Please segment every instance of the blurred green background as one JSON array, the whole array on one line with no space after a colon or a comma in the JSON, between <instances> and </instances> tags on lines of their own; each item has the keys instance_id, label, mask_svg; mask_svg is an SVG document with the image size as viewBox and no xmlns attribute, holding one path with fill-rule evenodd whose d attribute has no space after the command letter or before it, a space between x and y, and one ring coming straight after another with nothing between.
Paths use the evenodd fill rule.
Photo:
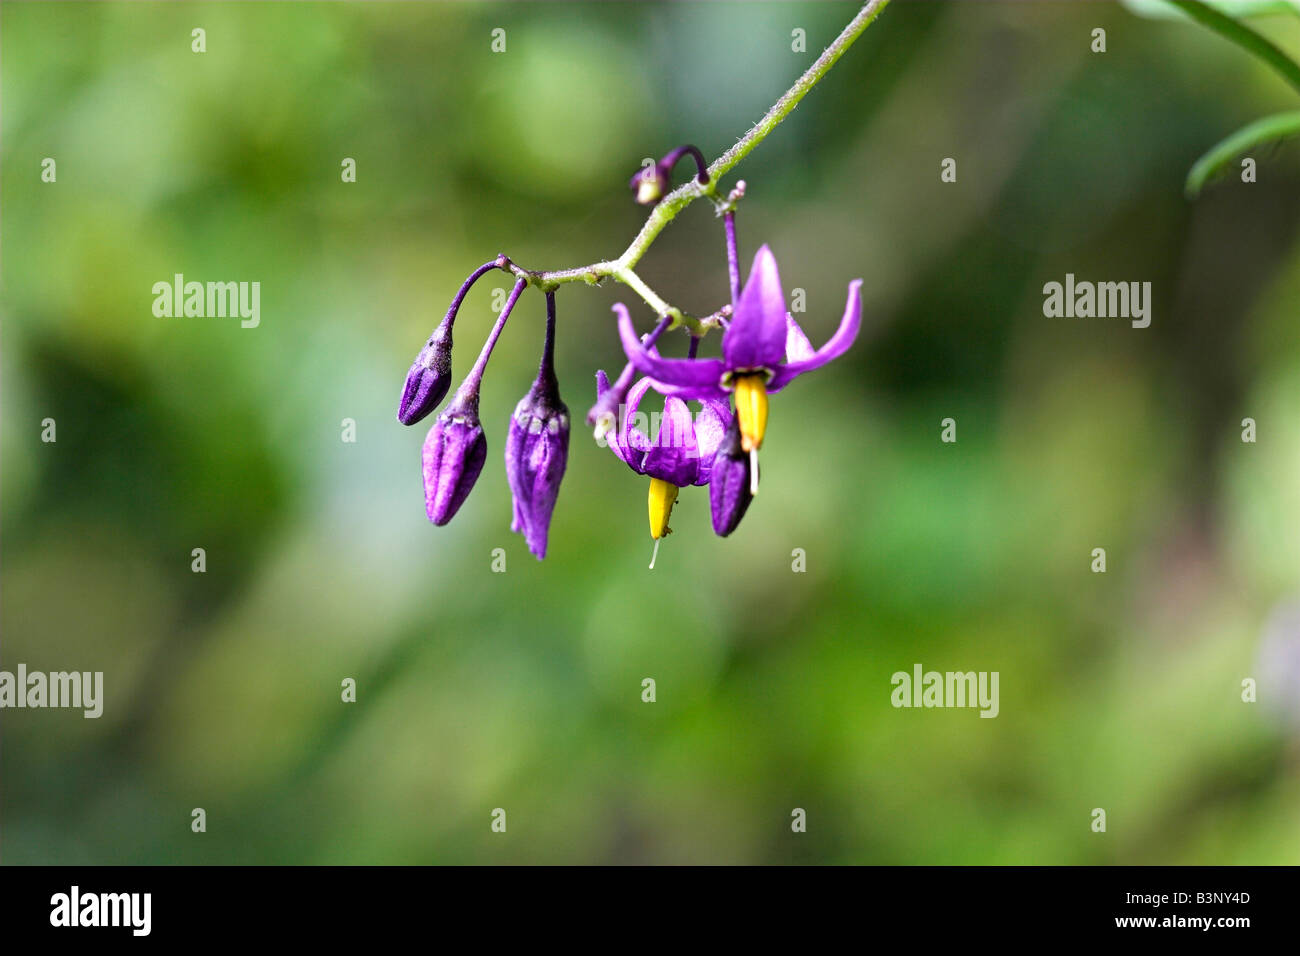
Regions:
<instances>
[{"instance_id":1,"label":"blurred green background","mask_svg":"<svg viewBox=\"0 0 1300 956\"><path fill-rule=\"evenodd\" d=\"M895 2L784 124L723 182L748 181L739 222L742 261L769 242L788 288L806 289L805 330L820 345L837 324L849 279L864 278L865 331L850 354L773 399L761 495L732 539L712 536L705 490L684 491L656 571L647 571L646 484L577 428L544 564L513 533L501 457L506 419L534 376L544 317L541 295L527 292L490 365L482 400L489 466L453 524L435 529L424 518L419 454L427 424L405 429L393 419L404 373L466 273L501 250L529 268L563 268L619 254L644 220L625 184L642 159L688 141L715 157L760 116L852 16L855 4L7 3L3 5L3 542L0 664L105 671L105 715L8 709L1 717L0 852L5 863L808 863L1294 863L1300 855L1300 766L1295 681L1260 665L1261 634L1300 576L1300 245L1300 148L1261 153L1256 184L1232 175L1189 203L1182 178L1200 152L1247 121L1294 104L1294 91L1235 47L1189 22L1140 18L1117 4ZM622 367L610 304L625 300L643 330L654 318L626 287L562 288L557 351L563 396L578 419L594 398L593 371ZM721 226L705 203L694 204L664 233L638 271L674 304L704 315L727 297ZM1065 274L1154 283L1151 328L1114 319L1045 319L1041 286ZM890 674L913 667L1001 672L1001 714L891 708ZM153 317L151 285L179 272L192 279L261 281L261 322ZM491 275L470 296L457 325L456 374L467 371L491 322ZM1300 52L1300 18L1253 21L1290 52ZM1240 701L1245 677L1261 681L1258 705ZM940 183L942 158L958 159L958 182ZM1108 573L1089 572L1094 547L1107 548ZM952 416L959 442L940 443L940 419ZM1239 440L1245 416L1258 421L1258 444ZM1108 52L1089 52L1094 27L1107 29ZM357 183L340 182L342 158L357 159ZM357 679L358 703L340 702L343 678ZM1108 811L1108 833L1091 832L1092 808ZM489 831L495 807L507 809L508 833ZM57 159L57 184L40 182L45 156ZM57 420L57 444L40 442L43 418ZM207 810L207 833L190 832L193 807ZM190 52L192 28L206 29L207 53ZM808 811L807 833L790 832L794 807ZM641 702L642 678L657 680L657 703ZM207 549L207 573L191 573L194 547ZM492 549L505 548L508 572L491 573Z\"/></svg>"}]
</instances>

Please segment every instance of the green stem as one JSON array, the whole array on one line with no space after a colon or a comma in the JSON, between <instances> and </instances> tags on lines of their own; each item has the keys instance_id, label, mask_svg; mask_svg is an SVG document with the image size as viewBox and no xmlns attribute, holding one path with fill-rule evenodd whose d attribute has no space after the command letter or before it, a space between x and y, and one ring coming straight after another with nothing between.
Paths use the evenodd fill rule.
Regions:
<instances>
[{"instance_id":1,"label":"green stem","mask_svg":"<svg viewBox=\"0 0 1300 956\"><path fill-rule=\"evenodd\" d=\"M1240 46L1270 65L1294 87L1300 90L1300 66L1292 60L1279 48L1263 36L1229 16L1197 0L1168 0L1171 4L1184 12L1187 16Z\"/></svg>"},{"instance_id":2,"label":"green stem","mask_svg":"<svg viewBox=\"0 0 1300 956\"><path fill-rule=\"evenodd\" d=\"M618 259L566 270L533 272L508 263L510 273L545 290L550 290L561 284L578 281L594 284L611 277L629 286L662 317L671 316L673 328L684 324L696 335L708 330L700 322L668 304L639 278L633 269L663 230L684 209L698 198L714 195L718 179L733 168L775 129L875 19L890 0L869 0L836 38L794 84L741 139L708 167L709 183L701 185L693 178L667 195L652 211L637 236Z\"/></svg>"},{"instance_id":3,"label":"green stem","mask_svg":"<svg viewBox=\"0 0 1300 956\"><path fill-rule=\"evenodd\" d=\"M1236 157L1259 146L1274 143L1300 134L1300 111L1293 111L1263 118L1251 123L1232 134L1211 148L1193 165L1187 177L1185 188L1188 196L1194 198L1210 178L1221 170Z\"/></svg>"}]
</instances>

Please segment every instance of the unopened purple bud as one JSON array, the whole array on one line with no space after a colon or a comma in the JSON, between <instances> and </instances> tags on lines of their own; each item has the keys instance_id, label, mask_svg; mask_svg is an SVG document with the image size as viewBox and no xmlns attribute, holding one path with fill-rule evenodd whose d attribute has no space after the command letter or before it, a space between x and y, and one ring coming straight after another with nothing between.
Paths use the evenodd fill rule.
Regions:
<instances>
[{"instance_id":1,"label":"unopened purple bud","mask_svg":"<svg viewBox=\"0 0 1300 956\"><path fill-rule=\"evenodd\" d=\"M511 530L524 535L529 550L540 560L545 557L550 523L567 463L570 428L568 409L556 395L545 397L535 386L517 406L511 420L505 448L505 460L508 483L512 493L514 513Z\"/></svg>"},{"instance_id":2,"label":"unopened purple bud","mask_svg":"<svg viewBox=\"0 0 1300 956\"><path fill-rule=\"evenodd\" d=\"M412 364L404 384L397 417L400 423L410 426L422 420L439 405L449 390L451 373L452 329L460 307L470 289L477 280L493 269L504 269L510 264L503 254L476 268L465 280L450 304L446 314Z\"/></svg>"},{"instance_id":3,"label":"unopened purple bud","mask_svg":"<svg viewBox=\"0 0 1300 956\"><path fill-rule=\"evenodd\" d=\"M554 292L546 293L547 311L546 339L537 379L528 393L517 405L510 423L505 450L506 474L513 498L513 518L511 530L524 535L529 550L540 560L545 557L550 523L567 463L570 429L569 411L560 398L553 363L555 315Z\"/></svg>"},{"instance_id":4,"label":"unopened purple bud","mask_svg":"<svg viewBox=\"0 0 1300 956\"><path fill-rule=\"evenodd\" d=\"M457 402L440 414L427 436L423 448L423 473L427 516L433 524L440 526L449 522L469 495L484 465L487 449L486 439L477 414L477 395L472 404Z\"/></svg>"},{"instance_id":5,"label":"unopened purple bud","mask_svg":"<svg viewBox=\"0 0 1300 956\"><path fill-rule=\"evenodd\" d=\"M725 537L732 533L738 526L753 498L751 483L751 456L743 450L738 418L733 417L714 458L710 480L710 502L713 527L717 535Z\"/></svg>"},{"instance_id":6,"label":"unopened purple bud","mask_svg":"<svg viewBox=\"0 0 1300 956\"><path fill-rule=\"evenodd\" d=\"M419 354L408 372L401 398L397 418L403 425L417 424L439 405L448 392L451 380L452 331L450 322L444 319Z\"/></svg>"}]
</instances>

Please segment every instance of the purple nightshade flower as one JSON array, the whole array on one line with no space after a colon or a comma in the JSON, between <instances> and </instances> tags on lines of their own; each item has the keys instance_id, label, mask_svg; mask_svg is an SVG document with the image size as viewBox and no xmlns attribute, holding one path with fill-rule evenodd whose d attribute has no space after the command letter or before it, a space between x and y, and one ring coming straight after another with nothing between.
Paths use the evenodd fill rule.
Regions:
<instances>
[{"instance_id":1,"label":"purple nightshade flower","mask_svg":"<svg viewBox=\"0 0 1300 956\"><path fill-rule=\"evenodd\" d=\"M763 442L768 408L768 395L779 391L799 375L823 366L846 351L857 337L861 320L860 278L850 282L845 312L837 330L822 348L816 351L787 310L776 261L766 244L758 250L745 285L735 303L732 316L722 340L722 358L665 359L641 345L625 307L616 304L621 342L632 366L680 398L725 400L728 392L734 393L743 450L751 456L751 491L757 492L757 452Z\"/></svg>"},{"instance_id":2,"label":"purple nightshade flower","mask_svg":"<svg viewBox=\"0 0 1300 956\"><path fill-rule=\"evenodd\" d=\"M654 441L632 422L647 391L658 384L644 377L630 389L621 420L609 436L609 448L635 472L651 479L648 500L648 513L651 536L655 543L650 568L654 567L660 540L670 532L668 521L681 487L708 484L713 472L715 453L732 419L726 400L702 399L702 409L694 422L686 402L674 395L666 395L659 429ZM598 398L611 388L604 373L597 375Z\"/></svg>"},{"instance_id":3,"label":"purple nightshade flower","mask_svg":"<svg viewBox=\"0 0 1300 956\"><path fill-rule=\"evenodd\" d=\"M518 404L511 419L505 449L505 463L508 482L513 498L513 518L511 530L524 535L529 550L540 560L545 557L550 522L567 462L570 429L568 409L561 400L554 368L555 305L553 291L547 291L547 324L544 348L537 378L527 395Z\"/></svg>"},{"instance_id":4,"label":"purple nightshade flower","mask_svg":"<svg viewBox=\"0 0 1300 956\"><path fill-rule=\"evenodd\" d=\"M486 457L487 443L478 416L479 394L483 374L495 344L514 306L527 283L522 278L516 283L471 371L459 388L452 402L439 416L427 435L423 450L423 473L427 517L436 525L444 525L452 519L471 491L482 469Z\"/></svg>"},{"instance_id":5,"label":"purple nightshade flower","mask_svg":"<svg viewBox=\"0 0 1300 956\"><path fill-rule=\"evenodd\" d=\"M477 268L466 280L453 300L446 314L416 358L409 370L403 388L397 416L399 422L408 426L418 423L439 405L449 390L451 377L452 330L457 313L471 286L483 275L495 268L501 268L503 257L498 258Z\"/></svg>"},{"instance_id":6,"label":"purple nightshade flower","mask_svg":"<svg viewBox=\"0 0 1300 956\"><path fill-rule=\"evenodd\" d=\"M743 450L738 420L733 418L730 423L721 442L716 451L712 466L709 486L712 524L716 534L723 537L730 535L737 527L753 499L751 475L752 457Z\"/></svg>"}]
</instances>

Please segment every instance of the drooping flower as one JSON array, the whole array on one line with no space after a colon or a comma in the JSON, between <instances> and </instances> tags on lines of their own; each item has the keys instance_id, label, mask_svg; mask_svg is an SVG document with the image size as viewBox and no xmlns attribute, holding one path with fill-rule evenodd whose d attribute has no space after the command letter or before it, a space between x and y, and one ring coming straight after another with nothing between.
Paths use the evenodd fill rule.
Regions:
<instances>
[{"instance_id":1,"label":"drooping flower","mask_svg":"<svg viewBox=\"0 0 1300 956\"><path fill-rule=\"evenodd\" d=\"M511 419L505 449L506 473L513 500L513 518L511 530L524 535L529 550L540 560L545 557L550 522L567 462L570 428L568 408L561 400L554 368L555 305L553 290L546 293L547 309L547 326L544 348L537 378L527 395L518 404Z\"/></svg>"},{"instance_id":2,"label":"drooping flower","mask_svg":"<svg viewBox=\"0 0 1300 956\"><path fill-rule=\"evenodd\" d=\"M472 285L483 275L495 268L500 268L504 258L500 257L479 267L465 280L445 315L415 359L408 372L404 383L397 416L400 423L410 426L418 423L439 405L449 390L452 372L451 361L453 338L453 327L459 308Z\"/></svg>"},{"instance_id":3,"label":"drooping flower","mask_svg":"<svg viewBox=\"0 0 1300 956\"><path fill-rule=\"evenodd\" d=\"M660 540L672 531L667 524L681 487L708 485L712 472L715 453L731 420L731 414L725 401L712 398L704 399L698 418L694 420L684 400L672 395L666 396L658 433L653 440L632 422L646 393L655 383L644 377L630 389L621 420L608 437L609 448L635 472L649 477L648 514L651 536L655 543L650 568L654 567ZM597 374L598 399L611 387L603 371Z\"/></svg>"},{"instance_id":4,"label":"drooping flower","mask_svg":"<svg viewBox=\"0 0 1300 956\"><path fill-rule=\"evenodd\" d=\"M781 390L799 375L822 366L844 353L857 337L861 320L860 278L850 282L845 310L838 329L821 349L815 350L787 309L775 259L766 244L759 249L722 340L722 358L664 359L640 344L625 306L616 305L621 341L630 362L640 371L680 398L725 400L727 393L733 393L743 450L751 456L751 491L757 491L757 453L763 442L768 412L768 396Z\"/></svg>"},{"instance_id":5,"label":"drooping flower","mask_svg":"<svg viewBox=\"0 0 1300 956\"><path fill-rule=\"evenodd\" d=\"M423 449L423 475L427 517L436 525L444 525L452 519L471 491L482 469L486 457L487 443L478 415L479 395L484 370L501 332L526 284L526 280L520 279L516 283L475 363L450 404L440 415L426 437Z\"/></svg>"}]
</instances>

